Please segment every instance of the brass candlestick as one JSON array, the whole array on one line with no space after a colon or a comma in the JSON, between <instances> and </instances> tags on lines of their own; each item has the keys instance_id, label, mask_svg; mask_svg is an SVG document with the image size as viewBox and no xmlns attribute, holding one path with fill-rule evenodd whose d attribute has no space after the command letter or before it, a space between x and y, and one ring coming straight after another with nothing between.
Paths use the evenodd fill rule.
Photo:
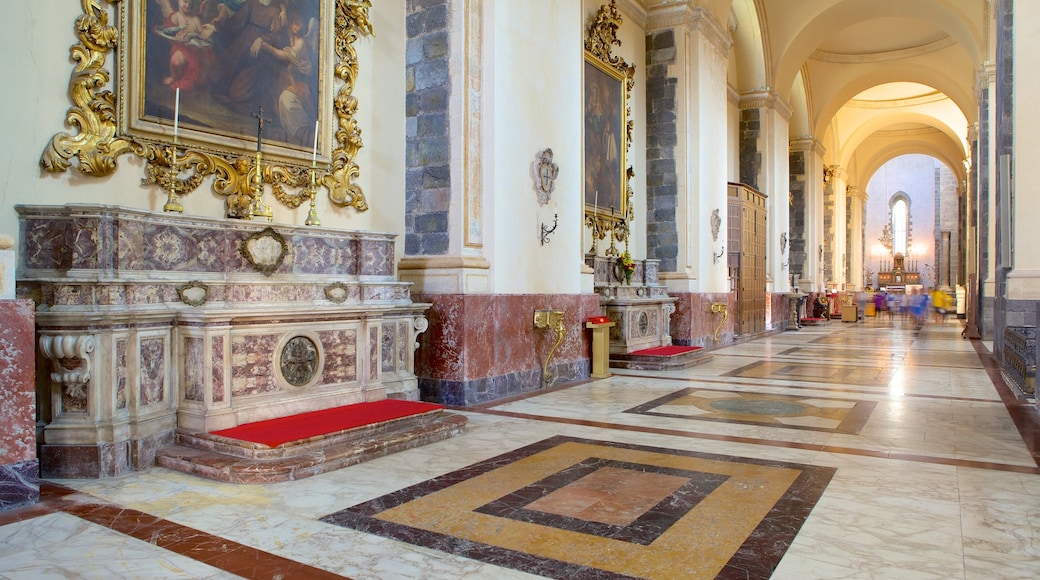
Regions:
<instances>
[{"instance_id":1,"label":"brass candlestick","mask_svg":"<svg viewBox=\"0 0 1040 580\"><path fill-rule=\"evenodd\" d=\"M183 206L180 201L180 194L184 187L185 183L179 180L180 168L177 162L177 146L175 137L174 143L171 149L171 163L167 175L168 177L166 181L167 185L162 187L168 192L168 197L166 202L163 207L163 212L183 213Z\"/></svg>"},{"instance_id":2,"label":"brass candlestick","mask_svg":"<svg viewBox=\"0 0 1040 580\"><path fill-rule=\"evenodd\" d=\"M175 146L161 149L155 159L146 164L146 178L143 182L156 184L167 193L167 200L163 207L164 212L180 213L184 211L180 201L181 197L190 193L198 187L204 176L197 171L192 171L187 178L180 178L182 170L186 168L191 170L191 163L185 163L179 160ZM190 154L185 157L190 159Z\"/></svg>"},{"instance_id":3,"label":"brass candlestick","mask_svg":"<svg viewBox=\"0 0 1040 580\"><path fill-rule=\"evenodd\" d=\"M321 222L318 216L316 208L316 183L315 168L312 166L311 173L311 183L308 190L310 201L310 207L308 215L304 225L311 226L320 226Z\"/></svg>"},{"instance_id":4,"label":"brass candlestick","mask_svg":"<svg viewBox=\"0 0 1040 580\"><path fill-rule=\"evenodd\" d=\"M269 221L273 221L273 211L272 207L265 204L262 200L264 190L264 186L262 174L262 157L260 151L257 151L256 158L256 169L252 179L253 189L253 201L249 207L248 218L251 220L257 217L266 217Z\"/></svg>"}]
</instances>

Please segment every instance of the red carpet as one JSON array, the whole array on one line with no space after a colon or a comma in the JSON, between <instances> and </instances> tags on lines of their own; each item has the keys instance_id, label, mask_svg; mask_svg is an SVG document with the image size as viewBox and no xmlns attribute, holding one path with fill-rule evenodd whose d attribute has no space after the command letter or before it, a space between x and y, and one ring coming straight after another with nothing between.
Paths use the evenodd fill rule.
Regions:
<instances>
[{"instance_id":1,"label":"red carpet","mask_svg":"<svg viewBox=\"0 0 1040 580\"><path fill-rule=\"evenodd\" d=\"M443 405L429 403L389 399L378 401L361 403L246 424L237 427L211 432L215 435L262 444L273 447L289 442L342 431L362 426L443 409Z\"/></svg>"},{"instance_id":2,"label":"red carpet","mask_svg":"<svg viewBox=\"0 0 1040 580\"><path fill-rule=\"evenodd\" d=\"M703 349L702 347L682 346L671 345L667 346L663 346L650 348L632 352L628 355L643 356L672 356Z\"/></svg>"}]
</instances>

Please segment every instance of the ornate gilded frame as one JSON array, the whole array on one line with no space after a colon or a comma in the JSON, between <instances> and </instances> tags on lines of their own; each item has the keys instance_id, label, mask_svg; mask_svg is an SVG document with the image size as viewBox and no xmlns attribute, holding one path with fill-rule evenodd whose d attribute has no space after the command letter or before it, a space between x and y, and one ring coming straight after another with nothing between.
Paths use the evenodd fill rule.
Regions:
<instances>
[{"instance_id":1,"label":"ornate gilded frame","mask_svg":"<svg viewBox=\"0 0 1040 580\"><path fill-rule=\"evenodd\" d=\"M192 192L208 177L213 177L213 191L227 198L227 217L245 217L240 208L253 194L256 172L248 147L216 142L200 134L188 132L185 139L174 147L172 127L132 128L126 110L135 79L130 61L133 17L140 3L120 0L81 0L83 11L74 24L79 41L69 49L76 64L70 78L69 95L74 105L67 113L66 123L79 131L75 134L62 132L55 135L41 156L40 165L49 172L62 173L70 168L74 157L80 173L101 178L112 174L118 169L117 157L129 153L146 159L144 184L156 184L174 197ZM353 46L359 36L373 34L368 15L371 0L321 0L322 15L333 14L331 29L336 58L322 61L321 83L329 85L333 76L338 87L334 98L324 100L331 108L331 114L319 114L319 118L336 122L333 142L325 145L320 166L312 172L309 156L285 150L277 151L262 164L260 178L282 204L294 209L308 199L316 187L324 187L332 204L367 211L367 199L355 181L361 171L355 160L363 142L355 115L359 101L352 95L359 70L357 53ZM108 88L112 76L105 63L114 50L117 54L118 95ZM109 25L113 5L116 9L120 26Z\"/></svg>"},{"instance_id":2,"label":"ornate gilded frame","mask_svg":"<svg viewBox=\"0 0 1040 580\"><path fill-rule=\"evenodd\" d=\"M585 143L584 147L585 223L593 232L592 254L596 252L596 240L603 240L610 233L610 245L605 255L619 255L614 242L628 242L628 223L633 214L631 180L635 174L627 159L634 127L630 106L634 84L635 66L611 54L611 45L622 45L616 34L622 23L622 18L615 1L611 0L610 4L601 6L588 29L584 49ZM616 111L605 111L603 123L596 122L597 99L602 106L616 107ZM592 156L605 156L608 160L607 167L603 168L602 160ZM598 184L607 183L607 192L599 191ZM612 155L617 157L616 168L609 159ZM591 140L603 137L602 146ZM617 131L616 137L610 127Z\"/></svg>"}]
</instances>

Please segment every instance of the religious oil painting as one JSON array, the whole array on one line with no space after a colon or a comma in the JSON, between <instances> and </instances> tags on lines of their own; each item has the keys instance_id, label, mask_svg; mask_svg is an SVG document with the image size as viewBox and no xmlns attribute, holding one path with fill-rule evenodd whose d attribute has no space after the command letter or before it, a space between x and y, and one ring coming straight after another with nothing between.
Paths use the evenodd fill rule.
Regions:
<instances>
[{"instance_id":1,"label":"religious oil painting","mask_svg":"<svg viewBox=\"0 0 1040 580\"><path fill-rule=\"evenodd\" d=\"M599 215L616 216L625 214L625 170L627 111L626 94L623 75L617 70L602 63L598 59L586 54L584 70L584 197L587 212Z\"/></svg>"},{"instance_id":2,"label":"religious oil painting","mask_svg":"<svg viewBox=\"0 0 1040 580\"><path fill-rule=\"evenodd\" d=\"M128 51L131 76L128 89L132 91L128 121L134 130L157 132L168 138L175 123L182 139L222 149L250 150L263 139L265 154L269 149L286 156L309 160L316 146L316 122L329 120L321 89L329 77L321 71L330 58L322 53L324 35L329 34L320 24L327 19L327 0L149 0L133 3L129 17L139 25L128 27L138 35Z\"/></svg>"}]
</instances>

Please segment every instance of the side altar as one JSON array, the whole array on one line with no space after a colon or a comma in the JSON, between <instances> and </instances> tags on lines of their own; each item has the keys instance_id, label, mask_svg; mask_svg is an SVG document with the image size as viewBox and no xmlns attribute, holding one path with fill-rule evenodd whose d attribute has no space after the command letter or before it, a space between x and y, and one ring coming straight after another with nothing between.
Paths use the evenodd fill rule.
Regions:
<instances>
[{"instance_id":1,"label":"side altar","mask_svg":"<svg viewBox=\"0 0 1040 580\"><path fill-rule=\"evenodd\" d=\"M428 327L424 313L430 305L411 301L409 285L395 278L394 234L325 229L156 213L116 206L71 204L63 206L20 206L18 295L35 300L39 348L37 377L42 473L45 477L106 477L146 468L155 462L156 450L174 444L175 431L208 432L251 422L384 398L419 399L413 357L417 336Z\"/></svg>"},{"instance_id":2,"label":"side altar","mask_svg":"<svg viewBox=\"0 0 1040 580\"><path fill-rule=\"evenodd\" d=\"M676 298L668 296L666 287L659 283L659 260L635 260L635 269L627 280L617 258L600 256L586 255L586 264L594 270L594 289L599 296L601 312L616 324L610 330L609 351L611 355L624 354L655 347L671 345L670 317L675 311Z\"/></svg>"}]
</instances>

